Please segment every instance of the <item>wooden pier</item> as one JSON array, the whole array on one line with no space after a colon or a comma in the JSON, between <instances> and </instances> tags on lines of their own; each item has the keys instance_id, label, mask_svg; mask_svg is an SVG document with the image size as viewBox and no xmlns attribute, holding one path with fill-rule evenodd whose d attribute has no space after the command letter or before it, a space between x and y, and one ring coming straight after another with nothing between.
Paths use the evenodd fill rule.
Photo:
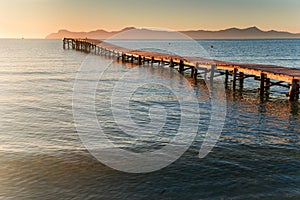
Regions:
<instances>
[{"instance_id":1,"label":"wooden pier","mask_svg":"<svg viewBox=\"0 0 300 200\"><path fill-rule=\"evenodd\" d=\"M270 65L252 64L227 62L197 57L183 56L177 56L169 54L165 54L156 52L149 52L137 50L133 50L114 45L101 40L87 39L63 38L63 49L72 49L89 53L93 53L101 55L108 55L124 62L129 62L141 65L144 63L157 63L161 65L169 65L170 67L177 68L180 74L187 70L191 70L191 77L197 79L198 75L210 75L210 82L213 83L213 78L218 71L220 74L225 76L225 84L227 85L229 81L229 77L231 77L232 86L234 91L238 83L241 88L243 88L244 80L251 77L260 82L259 92L262 99L269 94L270 88L273 86L289 87L289 92L287 95L291 101L300 99L299 98L300 73L299 69Z\"/></svg>"}]
</instances>

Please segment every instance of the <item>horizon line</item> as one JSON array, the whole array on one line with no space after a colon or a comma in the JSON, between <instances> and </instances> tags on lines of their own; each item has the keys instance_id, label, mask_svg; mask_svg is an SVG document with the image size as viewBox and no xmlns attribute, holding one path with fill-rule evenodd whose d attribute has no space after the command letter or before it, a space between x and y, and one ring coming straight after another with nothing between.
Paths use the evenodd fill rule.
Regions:
<instances>
[{"instance_id":1,"label":"horizon line","mask_svg":"<svg viewBox=\"0 0 300 200\"><path fill-rule=\"evenodd\" d=\"M177 29L173 29L161 27L151 27L143 26L145 27L132 26L128 26L118 29L113 29L109 30L104 28L98 28L87 30L72 30L72 32L89 32L94 31L101 30L109 32L115 32L123 30L128 28L143 29L153 29L153 30L157 29L158 31L161 30L166 30L182 32L185 31L207 31L214 32L226 30L231 29L240 29L240 30L252 28L256 28L260 30L265 32L270 31L286 32L294 34L300 34L300 32L293 32L288 30L270 29L263 29L258 26L254 25L252 26L239 27L237 26L230 26L225 28L219 29L205 29L197 28ZM71 31L71 29L61 28L59 29L57 29L57 31L64 30Z\"/></svg>"},{"instance_id":2,"label":"horizon line","mask_svg":"<svg viewBox=\"0 0 300 200\"><path fill-rule=\"evenodd\" d=\"M132 26L128 26L118 29L113 29L109 30L104 28L98 28L87 30L74 30L65 28L61 28L56 30L58 32L53 32L45 33L48 35L44 36L30 37L22 36L22 35L18 37L14 36L11 37L9 36L0 37L2 39L18 39L22 38L31 39L44 39L50 34L57 33L60 31L64 30L66 31L79 33L82 32L88 33L94 31L102 30L107 32L109 33L114 32L118 32L125 29L129 28L142 29L151 29L159 31L172 31L176 32L199 31L215 32L222 31L230 29L236 29L243 30L252 28L256 28L264 32L275 31L280 32L284 32L296 35L300 33L300 32L295 32L286 30L278 29L263 29L258 26L254 25L252 26L239 27L237 26L232 26L220 29L205 29L197 28L187 29L189 28L181 29L174 29L159 27L144 27ZM239 39L243 39L241 38L236 38ZM223 38L226 39L228 38Z\"/></svg>"}]
</instances>

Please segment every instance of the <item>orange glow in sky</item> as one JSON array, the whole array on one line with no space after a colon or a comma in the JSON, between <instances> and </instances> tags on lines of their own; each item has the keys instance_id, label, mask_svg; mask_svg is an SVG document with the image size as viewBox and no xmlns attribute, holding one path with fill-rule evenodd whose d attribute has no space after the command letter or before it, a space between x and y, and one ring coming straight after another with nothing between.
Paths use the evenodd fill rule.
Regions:
<instances>
[{"instance_id":1,"label":"orange glow in sky","mask_svg":"<svg viewBox=\"0 0 300 200\"><path fill-rule=\"evenodd\" d=\"M100 29L110 30L118 30L128 26L143 27L159 27L177 30L196 30L200 29L209 30L218 30L233 27L243 28L252 26L256 26L263 30L270 30L272 29L300 33L300 0L184 0L146 0L144 1L138 0L72 0L10 0L8 1L2 1L0 8L0 38L18 38L22 37L31 38L43 38L50 33L56 32L60 29L67 29L73 31L88 31Z\"/></svg>"}]
</instances>

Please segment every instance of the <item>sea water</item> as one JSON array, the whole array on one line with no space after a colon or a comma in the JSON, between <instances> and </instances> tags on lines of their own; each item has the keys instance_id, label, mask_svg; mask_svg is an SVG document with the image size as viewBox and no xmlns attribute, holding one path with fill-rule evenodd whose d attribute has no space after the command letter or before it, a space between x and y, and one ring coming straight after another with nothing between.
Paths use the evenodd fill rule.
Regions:
<instances>
[{"instance_id":1,"label":"sea water","mask_svg":"<svg viewBox=\"0 0 300 200\"><path fill-rule=\"evenodd\" d=\"M260 101L257 97L258 82L253 80L247 81L242 92L235 93L226 89L226 119L219 139L213 150L205 158L199 159L198 154L211 118L211 103L208 88L202 80L195 82L186 75L187 81L194 91L199 102L199 111L200 115L198 131L194 141L187 151L176 161L162 169L150 173L134 174L115 170L101 163L89 153L79 136L73 116L72 101L76 75L80 70L88 55L84 53L71 50L63 50L61 40L36 40L0 39L0 199L253 199L257 198L282 199L300 199L300 149L300 120L299 102L289 102L280 88L271 89L271 98L267 101ZM201 40L197 41L206 51L211 58L228 61L269 64L300 68L300 39L271 39L269 40ZM158 133L150 138L142 137L138 143L127 138L114 121L111 109L111 88L122 75L137 67L129 64L125 65L116 63L105 71L97 86L95 108L97 119L107 135L120 146L129 150L139 152L153 151L168 143L175 134L180 122L180 112L175 109L171 117L164 127L164 131ZM178 106L177 99L156 85L140 87L130 101L132 111L131 115L136 124L141 125L149 123L149 101L162 102L166 109ZM170 68L146 65L139 72L141 77L160 76L162 86L173 77L164 75ZM169 45L171 41L150 41L158 49L165 45ZM178 48L190 50L189 43L181 42ZM194 49L191 56L202 56ZM173 78L178 78L177 71ZM135 45L142 44L136 41Z\"/></svg>"}]
</instances>

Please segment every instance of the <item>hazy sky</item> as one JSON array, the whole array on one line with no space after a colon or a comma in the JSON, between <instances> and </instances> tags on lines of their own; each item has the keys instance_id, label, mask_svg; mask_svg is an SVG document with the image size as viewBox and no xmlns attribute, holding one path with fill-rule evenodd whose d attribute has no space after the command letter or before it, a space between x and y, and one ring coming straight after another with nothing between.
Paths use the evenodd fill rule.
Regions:
<instances>
[{"instance_id":1,"label":"hazy sky","mask_svg":"<svg viewBox=\"0 0 300 200\"><path fill-rule=\"evenodd\" d=\"M251 26L257 26L264 30L268 30L273 29L300 33L300 0L1 0L0 13L0 37L20 37L43 38L48 34L52 32L56 32L60 29L66 29L74 31L87 31L99 29L116 30L129 26L142 27L158 27L178 30L197 29L215 30L233 27L245 28Z\"/></svg>"}]
</instances>

